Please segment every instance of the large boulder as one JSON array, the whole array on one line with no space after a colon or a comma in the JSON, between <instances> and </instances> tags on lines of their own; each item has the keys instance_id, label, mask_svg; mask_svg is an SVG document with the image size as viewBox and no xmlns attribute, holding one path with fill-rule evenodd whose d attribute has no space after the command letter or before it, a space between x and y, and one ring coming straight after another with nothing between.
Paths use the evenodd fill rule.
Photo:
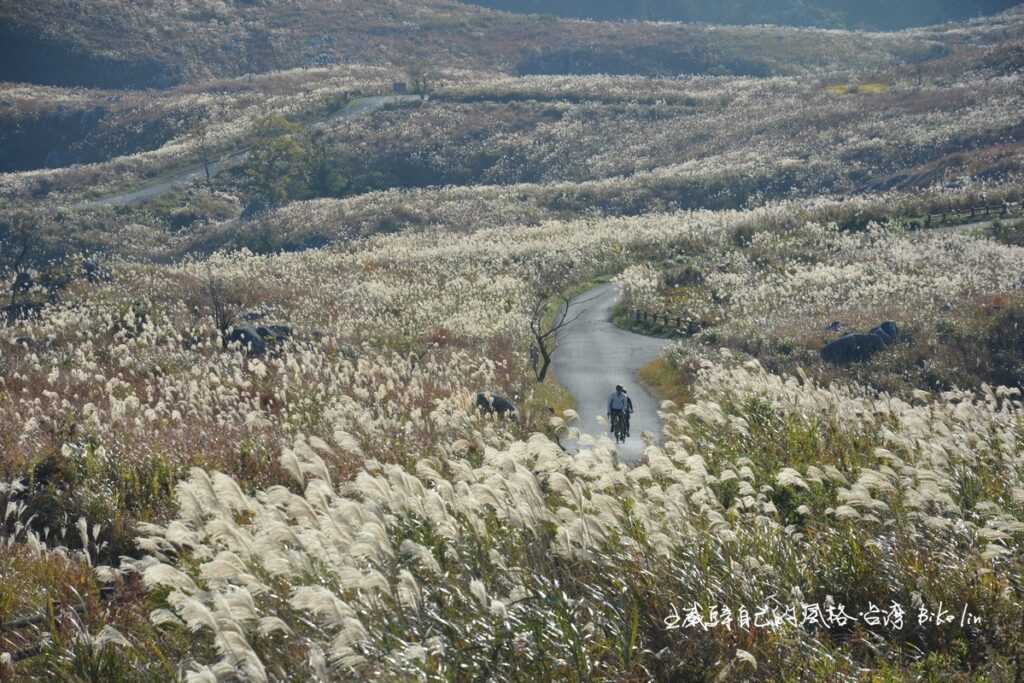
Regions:
<instances>
[{"instance_id":1,"label":"large boulder","mask_svg":"<svg viewBox=\"0 0 1024 683\"><path fill-rule=\"evenodd\" d=\"M500 395L489 392L479 392L476 397L476 405L479 410L487 414L496 414L500 416L514 416L517 412L516 406L508 399Z\"/></svg>"},{"instance_id":2,"label":"large boulder","mask_svg":"<svg viewBox=\"0 0 1024 683\"><path fill-rule=\"evenodd\" d=\"M284 342L291 338L293 333L291 326L279 324L274 324L270 325L262 326L256 328L257 332L264 340L275 344L279 344Z\"/></svg>"},{"instance_id":3,"label":"large boulder","mask_svg":"<svg viewBox=\"0 0 1024 683\"><path fill-rule=\"evenodd\" d=\"M887 343L880 335L855 333L846 335L827 344L821 351L822 358L827 362L840 365L869 360L875 354L885 348Z\"/></svg>"},{"instance_id":4,"label":"large boulder","mask_svg":"<svg viewBox=\"0 0 1024 683\"><path fill-rule=\"evenodd\" d=\"M242 324L232 327L224 341L225 346L237 345L244 350L251 356L263 356L269 351L278 351L282 345L293 337L293 328L285 324L270 324L257 326L252 324Z\"/></svg>"},{"instance_id":5,"label":"large boulder","mask_svg":"<svg viewBox=\"0 0 1024 683\"><path fill-rule=\"evenodd\" d=\"M875 335L880 337L886 345L888 345L896 341L898 333L898 329L895 323L891 321L886 321L869 331L869 334Z\"/></svg>"},{"instance_id":6,"label":"large boulder","mask_svg":"<svg viewBox=\"0 0 1024 683\"><path fill-rule=\"evenodd\" d=\"M232 328L225 340L226 345L236 345L246 352L247 355L254 356L261 356L265 354L267 350L267 345L263 338L259 333L257 329L251 326L237 326Z\"/></svg>"}]
</instances>

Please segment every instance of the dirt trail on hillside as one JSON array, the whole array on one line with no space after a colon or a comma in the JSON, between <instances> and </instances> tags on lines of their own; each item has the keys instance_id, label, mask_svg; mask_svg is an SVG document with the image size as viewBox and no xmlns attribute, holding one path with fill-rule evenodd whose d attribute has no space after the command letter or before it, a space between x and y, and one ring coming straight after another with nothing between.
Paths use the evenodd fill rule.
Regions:
<instances>
[{"instance_id":1,"label":"dirt trail on hillside","mask_svg":"<svg viewBox=\"0 0 1024 683\"><path fill-rule=\"evenodd\" d=\"M638 370L655 359L668 341L631 333L616 327L611 321L612 310L620 294L618 285L604 284L576 297L570 305L570 318L578 314L578 318L560 332L558 351L554 355L552 369L558 382L573 395L580 418L578 426L583 434L609 438L608 425L599 423L597 418L605 416L608 398L617 384L622 384L632 399L635 411L631 421L631 437L617 447L620 462L634 463L639 460L645 447L641 434L649 433L657 444L661 440L662 424L657 413L659 402L638 382L637 375ZM570 443L565 445L572 453L579 448L578 444Z\"/></svg>"},{"instance_id":2,"label":"dirt trail on hillside","mask_svg":"<svg viewBox=\"0 0 1024 683\"><path fill-rule=\"evenodd\" d=\"M74 208L91 208L134 205L146 202L170 192L188 187L194 182L205 178L205 170L203 164L199 163L164 177L153 183L140 188L78 203ZM419 95L394 95L365 97L354 101L343 111L327 120L341 120L355 118L376 112L391 103L401 103L422 100ZM210 173L212 178L224 170L236 166L245 160L249 148L244 148L210 163Z\"/></svg>"}]
</instances>

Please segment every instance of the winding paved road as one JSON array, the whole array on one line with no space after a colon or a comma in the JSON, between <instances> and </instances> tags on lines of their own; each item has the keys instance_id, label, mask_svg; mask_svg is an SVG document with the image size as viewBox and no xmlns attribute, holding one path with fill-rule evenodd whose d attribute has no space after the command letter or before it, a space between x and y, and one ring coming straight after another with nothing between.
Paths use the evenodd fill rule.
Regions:
<instances>
[{"instance_id":1,"label":"winding paved road","mask_svg":"<svg viewBox=\"0 0 1024 683\"><path fill-rule=\"evenodd\" d=\"M73 208L90 208L134 205L146 202L174 190L188 187L194 182L205 177L204 165L200 163L175 172L141 188L80 202ZM355 100L340 113L319 123L355 118L378 111L390 103L404 103L422 100L418 95L368 96ZM245 147L209 164L211 177L215 176L225 169L239 164L247 157L249 147Z\"/></svg>"},{"instance_id":2,"label":"winding paved road","mask_svg":"<svg viewBox=\"0 0 1024 683\"><path fill-rule=\"evenodd\" d=\"M638 382L637 371L655 359L668 341L627 332L611 323L611 313L620 293L615 284L603 284L572 299L570 316L580 315L559 334L557 350L553 357L552 370L556 378L575 398L580 421L577 425L581 432L597 438L610 437L607 424L603 423L608 396L617 384L622 384L632 398L636 412L632 419L630 439L617 447L620 462L636 463L642 455L645 445L640 437L643 432L649 433L657 444L661 440L662 425L657 413L659 402ZM990 222L974 223L933 229L927 232L963 232L988 227ZM573 453L581 444L571 442L564 444Z\"/></svg>"},{"instance_id":3,"label":"winding paved road","mask_svg":"<svg viewBox=\"0 0 1024 683\"><path fill-rule=\"evenodd\" d=\"M611 321L611 313L620 293L617 285L605 284L588 291L572 300L570 317L580 315L559 334L557 351L554 355L552 368L556 379L575 397L581 432L595 437L608 436L608 425L597 422L599 417L605 418L608 395L613 392L616 384L623 384L632 400L636 411L631 420L631 436L617 448L620 462L635 463L641 458L645 445L640 435L644 432L650 433L656 442L660 441L662 426L657 413L659 402L642 387L637 378L638 370L655 359L667 341L635 334L616 327ZM577 450L578 444L566 444L570 450Z\"/></svg>"}]
</instances>

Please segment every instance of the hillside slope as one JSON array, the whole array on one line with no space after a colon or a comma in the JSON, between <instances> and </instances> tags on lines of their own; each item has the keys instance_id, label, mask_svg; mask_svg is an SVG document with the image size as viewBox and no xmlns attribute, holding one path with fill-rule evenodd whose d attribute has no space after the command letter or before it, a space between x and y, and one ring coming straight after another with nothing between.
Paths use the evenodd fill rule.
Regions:
<instances>
[{"instance_id":1,"label":"hillside slope","mask_svg":"<svg viewBox=\"0 0 1024 683\"><path fill-rule=\"evenodd\" d=\"M512 12L550 14L566 17L579 17L606 20L658 20L742 24L768 23L785 25L883 29L896 29L965 19L998 12L1020 4L1015 0L914 0L894 4L877 0L646 0L638 2L626 0L470 0L473 4Z\"/></svg>"},{"instance_id":2,"label":"hillside slope","mask_svg":"<svg viewBox=\"0 0 1024 683\"><path fill-rule=\"evenodd\" d=\"M307 66L335 64L407 64L418 61L435 68L470 68L522 73L606 73L660 75L709 72L742 75L792 74L811 69L848 67L847 54L880 64L893 60L920 60L940 55L942 51L925 36L893 38L883 35L785 30L752 33L743 29L643 23L623 24L561 20L496 12L448 0L377 1L275 0L254 4L239 1L187 0L173 4L150 0L128 3L123 0L74 1L43 0L33 3L0 4L0 80L51 85L111 88L154 87Z\"/></svg>"}]
</instances>

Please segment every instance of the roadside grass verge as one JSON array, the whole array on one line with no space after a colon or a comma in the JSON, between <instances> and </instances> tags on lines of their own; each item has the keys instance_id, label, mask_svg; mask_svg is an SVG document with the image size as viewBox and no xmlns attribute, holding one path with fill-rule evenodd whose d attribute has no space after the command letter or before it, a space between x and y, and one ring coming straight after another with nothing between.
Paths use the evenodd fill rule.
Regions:
<instances>
[{"instance_id":1,"label":"roadside grass verge","mask_svg":"<svg viewBox=\"0 0 1024 683\"><path fill-rule=\"evenodd\" d=\"M986 233L990 238L1000 242L1014 246L1024 246L1024 218L1019 218L1015 219L999 219L993 220L986 230Z\"/></svg>"},{"instance_id":2,"label":"roadside grass verge","mask_svg":"<svg viewBox=\"0 0 1024 683\"><path fill-rule=\"evenodd\" d=\"M655 322L634 320L628 305L620 302L613 309L612 321L619 328L627 331L646 336L665 339L675 339L684 338L686 335L678 331L667 327L660 323Z\"/></svg>"},{"instance_id":3,"label":"roadside grass verge","mask_svg":"<svg viewBox=\"0 0 1024 683\"><path fill-rule=\"evenodd\" d=\"M664 357L660 357L638 370L638 375L641 382L660 400L670 400L678 406L686 405L691 398L690 386L694 378L685 376L684 372L672 364L670 360Z\"/></svg>"},{"instance_id":4,"label":"roadside grass verge","mask_svg":"<svg viewBox=\"0 0 1024 683\"><path fill-rule=\"evenodd\" d=\"M873 82L868 83L856 84L837 84L825 86L824 90L829 93L835 95L862 94L882 94L890 91L890 87L887 83Z\"/></svg>"},{"instance_id":5,"label":"roadside grass verge","mask_svg":"<svg viewBox=\"0 0 1024 683\"><path fill-rule=\"evenodd\" d=\"M933 320L898 322L900 333L896 342L866 361L835 365L822 361L819 350L828 342L854 330L867 330L866 323L845 328L836 332L780 329L758 334L722 334L713 330L697 337L686 347L680 346L670 366L677 372L684 372L690 360L720 348L757 359L769 372L794 376L804 373L826 386L836 383L856 384L910 400L919 391L934 393L978 388L983 385L1011 387L1024 390L1024 297L1017 293L963 299L954 303L949 311ZM862 320L881 320L880 316L865 312ZM656 379L664 370L659 368L648 371Z\"/></svg>"},{"instance_id":6,"label":"roadside grass verge","mask_svg":"<svg viewBox=\"0 0 1024 683\"><path fill-rule=\"evenodd\" d=\"M528 431L545 433L554 438L556 434L549 422L550 418L555 417L563 418L565 411L575 409L575 398L562 386L558 382L553 373L549 373L544 382L532 384L520 408L523 416L524 429Z\"/></svg>"}]
</instances>

